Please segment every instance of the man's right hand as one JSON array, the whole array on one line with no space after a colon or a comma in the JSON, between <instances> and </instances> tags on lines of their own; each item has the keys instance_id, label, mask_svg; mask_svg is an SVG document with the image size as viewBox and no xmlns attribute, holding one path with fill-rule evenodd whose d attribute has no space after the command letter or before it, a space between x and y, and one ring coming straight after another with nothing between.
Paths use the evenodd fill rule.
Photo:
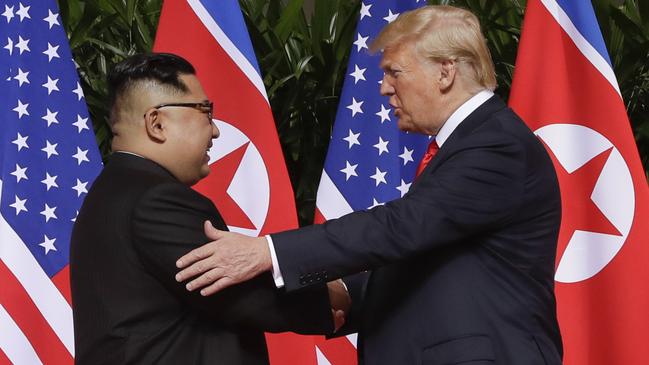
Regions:
<instances>
[{"instance_id":1,"label":"man's right hand","mask_svg":"<svg viewBox=\"0 0 649 365\"><path fill-rule=\"evenodd\" d=\"M329 293L329 297L335 329L334 330L335 333L345 322L346 315L349 311L351 306L351 299L345 286L342 281L339 279L327 283Z\"/></svg>"}]
</instances>

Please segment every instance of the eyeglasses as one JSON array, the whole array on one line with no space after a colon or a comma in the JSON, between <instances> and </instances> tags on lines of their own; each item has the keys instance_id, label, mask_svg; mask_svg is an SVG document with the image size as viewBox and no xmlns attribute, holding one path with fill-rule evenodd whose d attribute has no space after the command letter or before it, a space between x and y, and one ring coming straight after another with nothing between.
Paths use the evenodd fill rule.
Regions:
<instances>
[{"instance_id":1,"label":"eyeglasses","mask_svg":"<svg viewBox=\"0 0 649 365\"><path fill-rule=\"evenodd\" d=\"M213 115L213 102L204 102L202 103L164 103L153 107L154 109L158 109L166 107L184 107L193 108L203 113L206 113L211 122Z\"/></svg>"}]
</instances>

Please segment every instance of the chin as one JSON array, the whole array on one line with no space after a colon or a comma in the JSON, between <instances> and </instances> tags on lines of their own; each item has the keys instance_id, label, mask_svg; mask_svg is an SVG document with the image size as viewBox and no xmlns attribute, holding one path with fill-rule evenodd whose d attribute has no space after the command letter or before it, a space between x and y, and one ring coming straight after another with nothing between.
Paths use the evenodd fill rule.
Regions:
<instances>
[{"instance_id":1,"label":"chin","mask_svg":"<svg viewBox=\"0 0 649 365\"><path fill-rule=\"evenodd\" d=\"M206 166L203 166L200 172L200 179L202 179L206 177L210 174L211 171L209 165L204 165Z\"/></svg>"},{"instance_id":2,"label":"chin","mask_svg":"<svg viewBox=\"0 0 649 365\"><path fill-rule=\"evenodd\" d=\"M412 124L406 121L403 121L403 119L399 119L397 123L397 126L399 130L406 132L411 132L415 131Z\"/></svg>"}]
</instances>

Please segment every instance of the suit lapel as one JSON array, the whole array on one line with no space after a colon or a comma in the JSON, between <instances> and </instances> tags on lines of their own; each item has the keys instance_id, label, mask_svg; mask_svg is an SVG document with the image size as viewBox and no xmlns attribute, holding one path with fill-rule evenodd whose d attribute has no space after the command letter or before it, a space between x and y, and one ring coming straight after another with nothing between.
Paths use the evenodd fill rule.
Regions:
<instances>
[{"instance_id":1,"label":"suit lapel","mask_svg":"<svg viewBox=\"0 0 649 365\"><path fill-rule=\"evenodd\" d=\"M420 178L436 169L439 165L462 139L471 133L477 128L491 115L507 107L499 96L494 95L476 109L460 123L441 147L438 152L423 171ZM419 179L415 180L415 184Z\"/></svg>"}]
</instances>

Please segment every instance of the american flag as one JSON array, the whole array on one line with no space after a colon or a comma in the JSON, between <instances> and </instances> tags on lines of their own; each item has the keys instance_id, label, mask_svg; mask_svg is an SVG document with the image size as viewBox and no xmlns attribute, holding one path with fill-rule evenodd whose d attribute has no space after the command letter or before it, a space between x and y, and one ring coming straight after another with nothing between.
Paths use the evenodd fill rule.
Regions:
<instances>
[{"instance_id":1,"label":"american flag","mask_svg":"<svg viewBox=\"0 0 649 365\"><path fill-rule=\"evenodd\" d=\"M425 1L410 0L362 1L358 24L352 47L346 76L316 201L316 222L322 222L354 211L368 209L403 196L411 186L417 166L429 142L429 137L416 134L409 134L398 130L395 117L386 97L380 95L379 90L383 72L379 67L380 55L370 55L368 47L381 29L394 20L400 13L425 5ZM352 363L352 359L337 347L349 347L344 341L355 343L355 335L334 343L330 341L320 342L319 364L339 365Z\"/></svg>"},{"instance_id":2,"label":"american flag","mask_svg":"<svg viewBox=\"0 0 649 365\"><path fill-rule=\"evenodd\" d=\"M1 139L0 167L1 171L0 192L0 363L29 364L68 364L73 362L74 352L73 329L68 277L69 242L72 226L84 197L102 165L82 91L55 0L3 0L0 5L0 80L2 84L0 102Z\"/></svg>"},{"instance_id":3,"label":"american flag","mask_svg":"<svg viewBox=\"0 0 649 365\"><path fill-rule=\"evenodd\" d=\"M383 77L383 72L379 67L380 55L371 55L368 50L368 46L383 27L395 19L401 12L417 7L417 1L390 1L362 2L359 21L352 48L346 76L317 199L318 211L327 219L335 218L350 211L363 210L403 196L407 192L414 177L417 164L424 152L429 141L427 137L402 132L397 129L396 120L387 98L379 94L380 83ZM335 189L336 201L343 199L349 209L341 210L328 206L331 201L331 189Z\"/></svg>"}]
</instances>

